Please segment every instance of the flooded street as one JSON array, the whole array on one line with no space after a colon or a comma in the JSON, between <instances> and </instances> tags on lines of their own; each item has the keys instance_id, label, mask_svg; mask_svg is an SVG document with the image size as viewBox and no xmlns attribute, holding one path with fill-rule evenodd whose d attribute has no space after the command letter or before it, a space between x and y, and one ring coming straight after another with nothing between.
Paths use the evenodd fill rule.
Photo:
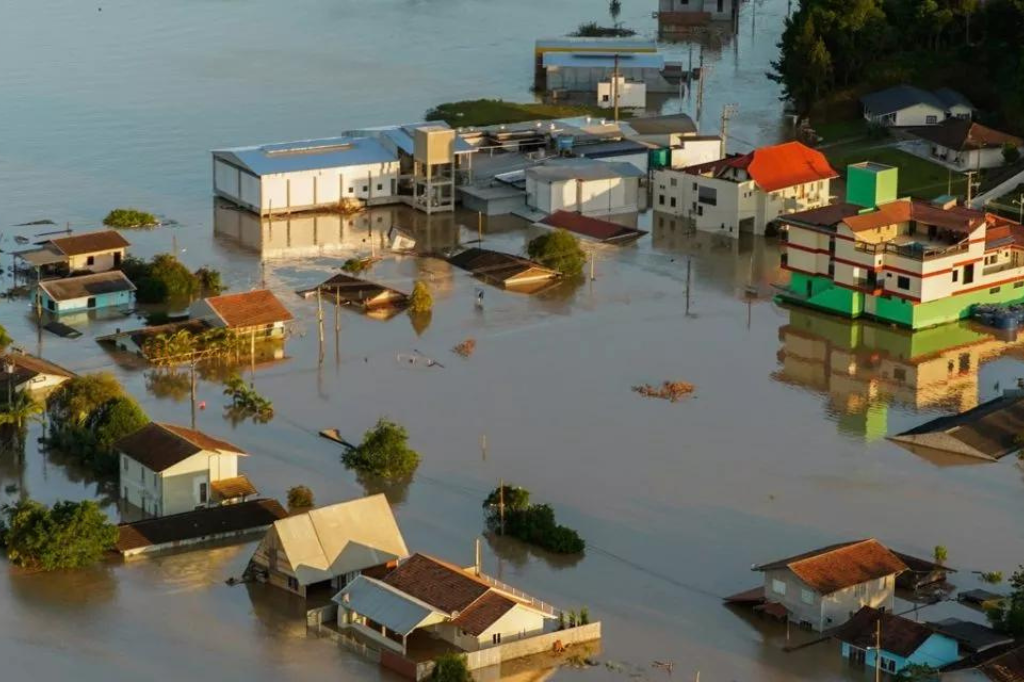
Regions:
<instances>
[{"instance_id":1,"label":"flooded street","mask_svg":"<svg viewBox=\"0 0 1024 682\"><path fill-rule=\"evenodd\" d=\"M1024 556L1022 474L1015 460L958 466L911 454L883 437L998 395L1024 375L1023 344L956 326L919 334L867 332L864 325L776 306L770 285L784 279L776 243L759 239L734 242L688 232L670 215L642 214L639 227L651 232L634 246L598 252L595 281L527 297L487 287L484 310L474 307L478 282L440 260L390 256L373 268L372 278L407 292L421 276L431 280L436 304L428 327L416 329L406 314L381 322L342 310L336 336L333 309L325 310L325 343L318 342L316 302L293 294L324 279L348 257L367 254L391 225L401 225L435 248L476 238L476 215L427 216L389 207L356 216L264 220L216 207L210 192L210 148L329 135L353 127L415 121L434 103L472 97L529 98L533 39L608 17L605 1L516 2L389 0L224 3L189 0L81 2L4 0L0 8L0 203L1 249L46 229L9 226L38 219L93 227L114 206L135 205L180 223L148 232L125 232L137 256L179 249L187 265L218 268L233 292L266 283L297 317L283 360L257 367L254 386L275 403L270 424L232 426L222 415L221 384L200 382L198 428L249 450L243 469L264 495L281 499L292 485L309 484L321 506L368 492L340 463L340 449L315 434L332 427L354 441L383 414L405 425L423 460L411 484L387 489L410 548L469 564L483 523L481 500L502 479L528 488L589 542L582 560L554 559L512 542L484 542L484 570L565 609L585 607L604 624L602 668L556 670L556 679L667 678L651 661L672 661L680 679L763 681L862 679L843 664L835 642L785 654L786 627L722 607L721 598L760 582L749 566L846 539L873 536L897 549L929 557L935 544L946 545L958 587L978 586L972 570L1012 571ZM3 565L0 586L0 655L13 678L102 680L173 679L217 671L227 679L398 679L325 640L308 637L298 603L257 586L226 586L226 578L240 575L255 545L251 543L65 574L27 575ZM784 132L776 86L764 79L786 11L786 0L744 3L737 36L707 49L704 130L714 132L722 104L739 103L730 150L776 141ZM112 370L155 420L189 423L188 395L150 390L153 377L94 344L93 337L140 322L119 317L68 320L88 333L76 341L38 331L26 300L2 300L0 320L20 345L78 372ZM37 447L34 426L24 460L0 460L0 499L24 494L42 500L102 498L112 516L118 512L104 487ZM486 222L484 246L520 253L532 234L514 218ZM676 404L638 397L630 387L665 380L695 383L696 395ZM968 369L895 381L882 360L912 369L970 353ZM653 35L652 3L626 1L621 21ZM470 336L478 342L472 358L462 360L449 349ZM669 58L688 61L688 44L670 45ZM692 110L693 103L669 98L663 111ZM444 367L403 361L417 351ZM941 618L950 604L923 612Z\"/></svg>"}]
</instances>

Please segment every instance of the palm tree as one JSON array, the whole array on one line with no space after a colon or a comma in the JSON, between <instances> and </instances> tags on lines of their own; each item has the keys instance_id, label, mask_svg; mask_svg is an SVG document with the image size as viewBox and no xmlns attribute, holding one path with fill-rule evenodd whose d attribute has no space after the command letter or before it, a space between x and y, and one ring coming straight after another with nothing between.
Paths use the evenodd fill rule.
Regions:
<instances>
[{"instance_id":1,"label":"palm tree","mask_svg":"<svg viewBox=\"0 0 1024 682\"><path fill-rule=\"evenodd\" d=\"M44 410L44 405L30 396L25 390L14 394L10 402L0 409L0 429L7 427L15 427L19 430L32 421L41 421Z\"/></svg>"}]
</instances>

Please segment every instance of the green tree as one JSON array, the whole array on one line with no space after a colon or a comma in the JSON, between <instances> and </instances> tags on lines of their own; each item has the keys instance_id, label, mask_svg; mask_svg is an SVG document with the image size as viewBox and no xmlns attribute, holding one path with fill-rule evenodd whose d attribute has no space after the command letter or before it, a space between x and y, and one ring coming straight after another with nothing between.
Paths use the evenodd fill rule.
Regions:
<instances>
[{"instance_id":1,"label":"green tree","mask_svg":"<svg viewBox=\"0 0 1024 682\"><path fill-rule=\"evenodd\" d=\"M419 454L408 446L408 435L406 429L382 416L375 426L366 432L361 443L343 454L342 461L347 467L363 473L387 479L393 479L409 475L417 468L419 461Z\"/></svg>"},{"instance_id":2,"label":"green tree","mask_svg":"<svg viewBox=\"0 0 1024 682\"><path fill-rule=\"evenodd\" d=\"M998 605L988 611L987 615L994 628L1008 635L1019 637L1024 635L1024 566L1021 566L1011 577L1009 583L1011 590L1010 594L999 602Z\"/></svg>"},{"instance_id":3,"label":"green tree","mask_svg":"<svg viewBox=\"0 0 1024 682\"><path fill-rule=\"evenodd\" d=\"M585 550L585 542L576 531L556 523L554 511L549 504L530 504L530 493L522 487L506 485L495 489L485 498L483 506L487 511L486 522L489 529L493 532L500 533L502 529L502 516L501 501L504 494L504 534L558 554L578 554Z\"/></svg>"},{"instance_id":4,"label":"green tree","mask_svg":"<svg viewBox=\"0 0 1024 682\"><path fill-rule=\"evenodd\" d=\"M936 545L933 552L933 556L935 563L940 564L944 564L948 557L948 552L946 547L941 545Z\"/></svg>"},{"instance_id":5,"label":"green tree","mask_svg":"<svg viewBox=\"0 0 1024 682\"><path fill-rule=\"evenodd\" d=\"M831 81L832 73L832 56L823 40L818 34L813 14L799 12L793 17L787 19L782 41L780 58L771 64L773 71L768 74L769 78L783 85L784 98L789 99L801 114L809 113L812 104L825 92Z\"/></svg>"},{"instance_id":6,"label":"green tree","mask_svg":"<svg viewBox=\"0 0 1024 682\"><path fill-rule=\"evenodd\" d=\"M74 502L66 501L57 502L50 510L38 502L27 500L3 508L4 519L2 538L9 559L16 565L31 569L47 571L85 567L98 561L105 552L113 548L119 532L93 501Z\"/></svg>"},{"instance_id":7,"label":"green tree","mask_svg":"<svg viewBox=\"0 0 1024 682\"><path fill-rule=\"evenodd\" d=\"M472 682L472 677L467 664L467 659L465 655L452 652L447 652L438 656L434 661L435 665L433 670L431 679L435 682Z\"/></svg>"},{"instance_id":8,"label":"green tree","mask_svg":"<svg viewBox=\"0 0 1024 682\"><path fill-rule=\"evenodd\" d=\"M159 287L164 291L164 298L160 302L169 300L178 302L187 301L198 292L198 284L194 275L172 254L159 254L154 257L150 266L149 277L159 283Z\"/></svg>"},{"instance_id":9,"label":"green tree","mask_svg":"<svg viewBox=\"0 0 1024 682\"><path fill-rule=\"evenodd\" d=\"M110 475L117 474L118 458L113 446L118 440L135 432L148 424L150 420L144 411L132 397L125 395L113 399L105 403L92 413L84 425L93 438L92 450L85 459L95 473Z\"/></svg>"},{"instance_id":10,"label":"green tree","mask_svg":"<svg viewBox=\"0 0 1024 682\"><path fill-rule=\"evenodd\" d=\"M154 227L160 224L156 216L151 213L132 208L118 208L109 212L103 220L103 224L109 227L126 229L129 228L143 228Z\"/></svg>"},{"instance_id":11,"label":"green tree","mask_svg":"<svg viewBox=\"0 0 1024 682\"><path fill-rule=\"evenodd\" d=\"M9 335L5 327L0 323L0 352L4 351L9 346L13 343L13 339Z\"/></svg>"},{"instance_id":12,"label":"green tree","mask_svg":"<svg viewBox=\"0 0 1024 682\"><path fill-rule=\"evenodd\" d=\"M221 273L214 269L204 266L195 271L194 276L198 293L203 296L216 296L222 294L226 289L222 281Z\"/></svg>"},{"instance_id":13,"label":"green tree","mask_svg":"<svg viewBox=\"0 0 1024 682\"><path fill-rule=\"evenodd\" d=\"M492 510L496 508L503 502L507 511L519 511L524 510L530 507L530 492L524 488L519 486L505 485L493 490L484 501L483 506L485 509Z\"/></svg>"},{"instance_id":14,"label":"green tree","mask_svg":"<svg viewBox=\"0 0 1024 682\"><path fill-rule=\"evenodd\" d=\"M419 314L431 312L433 305L433 298L429 286L422 280L418 280L415 284L409 299L409 312Z\"/></svg>"},{"instance_id":15,"label":"green tree","mask_svg":"<svg viewBox=\"0 0 1024 682\"><path fill-rule=\"evenodd\" d=\"M287 503L289 507L294 509L301 508L308 508L314 506L314 495L311 489L304 485L298 485L287 490Z\"/></svg>"},{"instance_id":16,"label":"green tree","mask_svg":"<svg viewBox=\"0 0 1024 682\"><path fill-rule=\"evenodd\" d=\"M895 679L911 682L933 682L939 679L939 670L927 664L919 664L915 663L908 665L901 670Z\"/></svg>"},{"instance_id":17,"label":"green tree","mask_svg":"<svg viewBox=\"0 0 1024 682\"><path fill-rule=\"evenodd\" d=\"M13 394L10 403L7 403L6 395L2 397L3 405L0 409L0 429L11 427L19 430L25 427L30 421L40 421L45 408L43 404L35 399L26 391L20 391Z\"/></svg>"},{"instance_id":18,"label":"green tree","mask_svg":"<svg viewBox=\"0 0 1024 682\"><path fill-rule=\"evenodd\" d=\"M1020 160L1021 155L1018 147L1011 143L1005 143L1002 148L1002 156L1006 164L1012 164Z\"/></svg>"},{"instance_id":19,"label":"green tree","mask_svg":"<svg viewBox=\"0 0 1024 682\"><path fill-rule=\"evenodd\" d=\"M560 229L540 235L528 243L527 250L529 257L547 267L555 270L570 278L580 276L586 261L586 255L581 247L578 239L566 230Z\"/></svg>"}]
</instances>

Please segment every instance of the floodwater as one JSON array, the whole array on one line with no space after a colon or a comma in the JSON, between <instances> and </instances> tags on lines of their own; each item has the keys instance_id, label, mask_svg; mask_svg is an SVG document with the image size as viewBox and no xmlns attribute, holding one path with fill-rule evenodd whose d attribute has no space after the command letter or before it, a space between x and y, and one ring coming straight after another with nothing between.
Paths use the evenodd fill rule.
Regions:
<instances>
[{"instance_id":1,"label":"floodwater","mask_svg":"<svg viewBox=\"0 0 1024 682\"><path fill-rule=\"evenodd\" d=\"M310 484L321 505L361 495L365 488L339 464L339 449L314 434L330 426L355 439L382 414L404 423L424 460L412 481L387 489L411 547L469 564L482 524L481 499L501 479L526 486L589 541L584 559L556 560L510 542L483 542L485 570L566 609L585 606L606 625L601 668L557 670L556 679L665 678L652 661L674 662L674 676L712 680L860 679L840 663L834 643L785 654L786 629L722 607L721 597L756 584L749 565L851 537L876 536L895 547L927 555L936 543L947 546L959 586L976 586L971 570L1012 570L1024 554L1018 521L1024 508L1021 473L1015 461L957 466L904 451L880 437L995 395L1024 374L1019 345L956 327L921 345L905 334L867 334L851 323L780 308L771 302L771 283L783 280L774 243L690 235L669 216L646 214L639 224L652 233L634 246L596 254L596 280L529 298L486 287L484 311L475 309L477 282L436 260L391 256L374 268L373 277L407 291L419 276L432 280L436 308L426 327L404 315L382 322L342 311L336 334L333 310L326 310L324 346L319 348L315 304L291 293L322 280L348 256L367 253L390 224L400 224L434 247L475 238L476 216L427 217L385 208L343 224L332 216L272 223L217 210L209 194L209 149L218 146L333 134L350 127L415 120L434 102L475 96L528 97L533 39L603 17L605 2L523 0L515 3L416 0L251 2L6 0L0 12L0 219L5 238L46 230L9 225L44 218L85 228L117 205L138 205L178 221L178 226L127 235L141 257L177 247L188 264L218 267L234 291L266 282L297 315L285 360L257 367L254 383L277 407L270 425L233 425L222 416L219 384L201 381L199 427L250 450L244 469L265 495L280 497L292 484ZM92 680L176 679L191 673L233 679L376 679L390 676L325 641L308 637L293 600L258 587L226 586L245 566L252 544L67 573L29 576L11 568L0 573L0 652L7 675ZM712 130L722 103L739 103L731 148L777 140L783 131L777 88L763 78L787 8L785 0L745 3L737 36L706 49L705 128ZM108 354L90 338L134 322L120 318L70 320L87 331L78 341L37 332L24 300L0 302L0 318L21 345L78 371L113 370L154 419L188 423L189 406L174 390L152 391L147 373ZM0 496L30 495L41 500L99 498L116 514L105 487L37 447L33 430L25 458L0 461ZM668 379L693 382L697 395L676 404L641 398L630 387ZM486 222L485 245L516 252L531 235L512 219ZM652 33L651 5L629 1L621 20ZM966 343L972 356L965 371L941 372ZM468 336L477 339L477 353L464 361L449 350ZM945 605L923 610L923 616L970 615ZM443 368L406 360L417 353L437 359ZM665 111L694 105L669 99ZM670 48L685 62L689 45Z\"/></svg>"}]
</instances>

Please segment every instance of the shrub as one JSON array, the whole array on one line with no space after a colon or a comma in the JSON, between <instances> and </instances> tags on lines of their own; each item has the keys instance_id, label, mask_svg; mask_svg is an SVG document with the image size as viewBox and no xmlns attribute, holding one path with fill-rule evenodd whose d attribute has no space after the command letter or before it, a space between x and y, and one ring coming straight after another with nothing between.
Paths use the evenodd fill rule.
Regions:
<instances>
[{"instance_id":1,"label":"shrub","mask_svg":"<svg viewBox=\"0 0 1024 682\"><path fill-rule=\"evenodd\" d=\"M420 280L415 283L409 301L409 309L410 313L426 313L432 311L433 303L432 295L428 286L424 281Z\"/></svg>"},{"instance_id":2,"label":"shrub","mask_svg":"<svg viewBox=\"0 0 1024 682\"><path fill-rule=\"evenodd\" d=\"M3 325L0 325L0 351L3 351L9 346L13 343L13 339L9 335L6 329Z\"/></svg>"},{"instance_id":3,"label":"shrub","mask_svg":"<svg viewBox=\"0 0 1024 682\"><path fill-rule=\"evenodd\" d=\"M933 552L933 556L935 563L940 564L944 564L948 557L948 552L946 547L941 545L936 545Z\"/></svg>"},{"instance_id":4,"label":"shrub","mask_svg":"<svg viewBox=\"0 0 1024 682\"><path fill-rule=\"evenodd\" d=\"M287 503L290 508L308 508L314 506L314 496L312 490L308 487L304 485L298 485L287 490Z\"/></svg>"},{"instance_id":5,"label":"shrub","mask_svg":"<svg viewBox=\"0 0 1024 682\"><path fill-rule=\"evenodd\" d=\"M1007 597L999 601L998 605L988 611L987 616L996 630L1015 637L1019 637L1024 634L1024 566L1022 566L1010 577L1011 592Z\"/></svg>"},{"instance_id":6,"label":"shrub","mask_svg":"<svg viewBox=\"0 0 1024 682\"><path fill-rule=\"evenodd\" d=\"M340 268L344 271L351 274L359 274L371 268L372 262L370 259L362 258L348 258Z\"/></svg>"},{"instance_id":7,"label":"shrub","mask_svg":"<svg viewBox=\"0 0 1024 682\"><path fill-rule=\"evenodd\" d=\"M157 217L151 213L132 208L118 208L109 212L107 216L103 219L103 224L109 227L122 229L131 228L150 228L159 225L159 221Z\"/></svg>"},{"instance_id":8,"label":"shrub","mask_svg":"<svg viewBox=\"0 0 1024 682\"><path fill-rule=\"evenodd\" d=\"M1016 146L1011 143L1004 143L1002 150L1002 155L1006 164L1012 164L1017 162L1021 156L1020 151Z\"/></svg>"},{"instance_id":9,"label":"shrub","mask_svg":"<svg viewBox=\"0 0 1024 682\"><path fill-rule=\"evenodd\" d=\"M585 550L585 542L576 531L556 523L553 507L546 504L530 504L530 493L521 487L504 486L504 534L511 536L554 553L563 554L578 554ZM483 506L488 509L487 526L494 532L501 532L501 513L502 489L498 488L491 492L485 500Z\"/></svg>"},{"instance_id":10,"label":"shrub","mask_svg":"<svg viewBox=\"0 0 1024 682\"><path fill-rule=\"evenodd\" d=\"M431 679L435 682L472 682L472 677L468 668L466 655L450 652L446 652L437 657L434 662L435 664Z\"/></svg>"},{"instance_id":11,"label":"shrub","mask_svg":"<svg viewBox=\"0 0 1024 682\"><path fill-rule=\"evenodd\" d=\"M579 240L566 230L560 229L538 236L529 242L527 249L530 258L549 268L556 270L567 277L575 277L580 275L586 262L586 256L579 244Z\"/></svg>"},{"instance_id":12,"label":"shrub","mask_svg":"<svg viewBox=\"0 0 1024 682\"><path fill-rule=\"evenodd\" d=\"M993 571L991 572L984 572L980 574L980 579L984 582L991 584L998 584L1002 582L1003 578L1003 573L1000 571Z\"/></svg>"},{"instance_id":13,"label":"shrub","mask_svg":"<svg viewBox=\"0 0 1024 682\"><path fill-rule=\"evenodd\" d=\"M219 271L204 266L195 271L194 276L196 280L198 290L202 296L216 296L221 294L228 288L223 285L221 275Z\"/></svg>"},{"instance_id":14,"label":"shrub","mask_svg":"<svg viewBox=\"0 0 1024 682\"><path fill-rule=\"evenodd\" d=\"M106 551L113 548L118 536L117 528L106 517L94 501L77 502L59 501L50 509L33 500L23 500L15 505L4 507L3 544L12 563L27 568L47 571L85 567L98 561Z\"/></svg>"},{"instance_id":15,"label":"shrub","mask_svg":"<svg viewBox=\"0 0 1024 682\"><path fill-rule=\"evenodd\" d=\"M393 479L409 475L417 468L419 461L419 453L407 446L408 436L405 428L382 416L373 428L366 432L361 443L343 454L342 461L348 467L362 473L388 479Z\"/></svg>"},{"instance_id":16,"label":"shrub","mask_svg":"<svg viewBox=\"0 0 1024 682\"><path fill-rule=\"evenodd\" d=\"M231 398L232 402L227 408L234 421L240 421L250 417L255 423L267 423L273 418L274 412L272 402L258 393L254 388L247 384L243 378L236 372L226 379L223 393Z\"/></svg>"}]
</instances>

